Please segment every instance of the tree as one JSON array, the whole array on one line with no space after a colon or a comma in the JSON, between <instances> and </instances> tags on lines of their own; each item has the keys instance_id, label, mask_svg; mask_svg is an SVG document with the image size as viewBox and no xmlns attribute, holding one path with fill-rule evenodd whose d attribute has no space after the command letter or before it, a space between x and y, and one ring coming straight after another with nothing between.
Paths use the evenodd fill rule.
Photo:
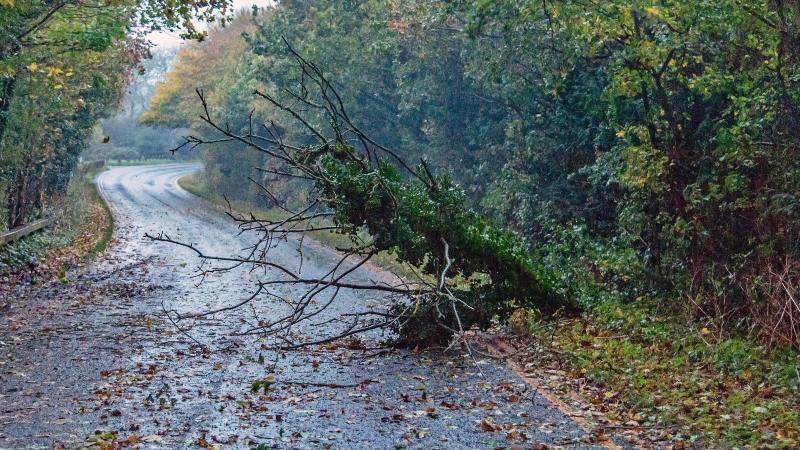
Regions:
<instances>
[{"instance_id":1,"label":"tree","mask_svg":"<svg viewBox=\"0 0 800 450\"><path fill-rule=\"evenodd\" d=\"M195 29L192 18L209 19L226 14L228 2L134 2L124 1L111 4L95 1L10 0L0 8L0 158L1 191L4 204L4 221L10 228L23 223L43 207L46 194L62 189L71 172L95 122L110 111L121 96L122 88L141 59L148 56L147 46L142 37L146 29L181 29L186 37L203 37Z\"/></svg>"},{"instance_id":2,"label":"tree","mask_svg":"<svg viewBox=\"0 0 800 450\"><path fill-rule=\"evenodd\" d=\"M253 104L246 94L253 89L272 92L280 104L292 104L294 93L278 89L297 83L294 57L281 43L282 36L326 71L352 121L408 162L423 159L435 172L446 171L464 188L469 205L520 234L533 254L562 268L559 291L590 306L606 298L625 300L648 296L663 298L672 305L696 305L736 324L754 320L764 309L799 312L788 295L775 297L775 286L800 276L797 235L798 150L798 10L792 1L697 1L569 1L387 2L365 1L282 2L256 20L257 26L246 35L247 46L221 76L225 85L206 88L208 103L221 106L220 121L233 132L247 135L249 124L274 121L281 109ZM275 173L288 169L282 165L269 166L242 143L228 142L228 153L204 152L212 187L241 199L254 200L258 194L239 181L248 176L269 188L278 201L309 189L308 179L289 182ZM305 124L283 122L276 134L288 141L311 145ZM175 79L185 101L193 89L190 77ZM328 126L324 113L306 117L313 128ZM800 333L788 330L785 341L796 342ZM173 110L180 117L192 117L184 111ZM779 272L791 275L771 281ZM253 165L267 170L254 174Z\"/></svg>"},{"instance_id":3,"label":"tree","mask_svg":"<svg viewBox=\"0 0 800 450\"><path fill-rule=\"evenodd\" d=\"M231 262L266 269L277 269L284 277L259 283L257 291L244 302L223 309L237 308L262 296L277 296L270 289L285 284L311 286L299 299L289 300L290 312L283 317L252 328L248 333L259 333L278 338L282 349L318 344L379 328L391 327L400 335L396 344L408 346L446 345L453 337L476 325L486 328L494 317L505 321L517 307L535 308L548 315L560 311L575 312L576 304L553 293L547 271L533 262L516 235L498 228L467 207L465 193L445 175L437 175L424 162L414 169L393 151L373 140L354 124L341 97L321 69L288 46L302 73L298 87L288 92L296 102L296 107L283 102L271 94L258 91L254 94L305 127L315 144L292 144L275 135L274 126L261 123L264 133L257 133L253 124L241 135L212 117L206 97L198 90L203 109L202 119L218 136L208 138L189 136L184 146L196 147L236 141L286 165L289 171L277 175L307 180L313 186L309 203L293 210L281 204L288 216L278 221L230 214L244 230L260 234L259 241L240 257L207 256L192 245L174 240L163 234L148 238L174 243L194 250L203 260ZM344 255L328 273L318 278L305 278L280 261L269 259L270 250L287 236L324 230L347 236L353 245L340 249ZM402 262L423 270L417 280L401 280L396 284L352 282L348 276L382 250L391 252ZM340 290L370 290L401 295L391 306L344 314L332 319L325 311L334 303ZM340 331L320 340L292 342L287 332L298 326L312 326L318 321L341 322ZM310 125L314 112L326 116L328 124L324 129ZM315 300L333 290L329 300ZM257 185L267 195L273 197L266 186ZM455 284L454 279L469 280ZM474 278L482 273L487 279ZM215 314L218 310L200 314Z\"/></svg>"}]
</instances>

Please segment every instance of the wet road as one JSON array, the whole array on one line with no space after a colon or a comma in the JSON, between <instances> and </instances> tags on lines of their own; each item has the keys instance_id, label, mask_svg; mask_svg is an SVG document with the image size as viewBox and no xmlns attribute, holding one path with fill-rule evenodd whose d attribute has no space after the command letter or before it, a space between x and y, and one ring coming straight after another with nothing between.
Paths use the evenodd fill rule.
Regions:
<instances>
[{"instance_id":1,"label":"wet road","mask_svg":"<svg viewBox=\"0 0 800 450\"><path fill-rule=\"evenodd\" d=\"M188 249L142 239L143 234L165 232L177 239L193 242L208 253L230 255L252 243L222 212L178 187L177 179L200 168L189 164L113 168L101 174L97 182L115 217L115 241L91 268L68 274L68 283L51 282L19 291L9 310L1 313L5 323L0 335L0 448L75 448L94 442L126 441L142 448L266 448L511 448L528 448L537 443L584 449L581 439L587 434L501 363L490 360L473 361L462 353L417 355L401 352L378 356L347 348L328 346L280 355L264 350L259 339L230 335L255 317L273 319L280 306L264 300L250 308L220 314L175 328L164 311L198 312L234 303L252 293L254 280L277 275L240 270L213 274L202 281L192 277L199 261ZM311 245L304 250L303 274L313 274L327 269L337 256L321 246ZM275 251L284 264L300 264L295 246L288 242ZM351 296L343 305L380 301L364 294ZM270 389L253 392L253 381L268 380ZM363 269L355 277L368 278L376 276ZM201 353L195 340L212 349Z\"/></svg>"}]
</instances>

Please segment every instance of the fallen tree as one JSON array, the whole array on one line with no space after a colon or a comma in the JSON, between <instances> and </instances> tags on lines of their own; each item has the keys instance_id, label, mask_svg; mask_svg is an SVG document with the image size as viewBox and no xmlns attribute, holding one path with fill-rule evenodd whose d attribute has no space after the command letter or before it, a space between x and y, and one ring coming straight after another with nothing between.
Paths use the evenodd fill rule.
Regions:
<instances>
[{"instance_id":1,"label":"fallen tree","mask_svg":"<svg viewBox=\"0 0 800 450\"><path fill-rule=\"evenodd\" d=\"M275 123L261 124L256 132L251 113L249 130L239 134L215 120L202 90L197 91L203 110L202 120L219 135L213 138L189 136L176 151L235 141L265 154L274 164L260 170L279 176L305 180L311 192L309 204L292 210L270 193L269 186L249 178L286 213L280 221L228 212L243 232L257 233L259 239L245 254L235 257L208 256L193 245L177 241L164 234L147 237L191 248L204 261L225 263L229 266L201 270L201 274L245 265L274 270L277 278L259 282L255 294L232 306L183 317L214 314L243 306L262 297L281 298L271 290L287 284L304 286L301 297L288 300L289 312L276 320L262 321L243 333L263 335L279 339L278 347L285 349L324 343L376 329L389 328L395 332L394 345L414 347L444 345L473 326L487 327L493 319L506 320L517 308L534 308L546 316L560 311L575 312L576 304L555 294L547 271L533 262L520 240L513 234L494 225L467 207L465 192L444 173L437 173L423 161L413 167L393 151L372 140L351 121L340 97L322 70L288 46L302 74L295 90L286 90L292 104L266 92L255 91L256 95L301 124L315 141L311 146L285 142ZM289 236L303 236L315 231L328 231L349 237L350 246L339 249L343 256L324 276L305 278L285 264L269 258L270 249ZM352 281L349 277L379 252L388 252L415 270L415 279L397 277L397 283ZM335 303L340 290L381 292L392 299L368 310L334 314L323 313ZM316 340L296 339L294 327L334 323L340 324L331 335ZM316 302L323 292L331 294L325 301ZM312 120L312 113L325 120ZM312 123L323 122L324 128Z\"/></svg>"}]
</instances>

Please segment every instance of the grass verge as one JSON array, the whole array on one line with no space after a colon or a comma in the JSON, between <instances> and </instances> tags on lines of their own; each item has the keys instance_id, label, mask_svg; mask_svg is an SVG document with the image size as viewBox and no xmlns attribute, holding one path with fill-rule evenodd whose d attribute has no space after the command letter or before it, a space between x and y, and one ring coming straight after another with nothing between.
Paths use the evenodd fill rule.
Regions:
<instances>
[{"instance_id":1,"label":"grass verge","mask_svg":"<svg viewBox=\"0 0 800 450\"><path fill-rule=\"evenodd\" d=\"M103 200L93 179L88 183L91 193L90 193L93 202L102 208L105 215L105 225L102 234L92 247L88 254L90 257L94 257L103 252L108 246L113 236L114 226L114 219L108 204Z\"/></svg>"},{"instance_id":2,"label":"grass verge","mask_svg":"<svg viewBox=\"0 0 800 450\"><path fill-rule=\"evenodd\" d=\"M153 159L119 160L111 159L106 161L106 166L133 166L152 165L163 164L186 163L195 162L193 161L187 161L172 159L161 158L157 159Z\"/></svg>"},{"instance_id":3,"label":"grass verge","mask_svg":"<svg viewBox=\"0 0 800 450\"><path fill-rule=\"evenodd\" d=\"M525 336L533 349L526 359L554 375L548 381L554 389L579 393L589 406L603 414L612 422L607 426L612 429L629 429L646 437L648 442L678 442L677 449L688 444L700 448L798 448L800 444L800 357L790 350L768 352L746 336L725 335L702 324L680 319L681 315L652 300L641 299L627 304L610 303L590 309L579 319L545 322L520 320L516 322L517 334Z\"/></svg>"}]
</instances>

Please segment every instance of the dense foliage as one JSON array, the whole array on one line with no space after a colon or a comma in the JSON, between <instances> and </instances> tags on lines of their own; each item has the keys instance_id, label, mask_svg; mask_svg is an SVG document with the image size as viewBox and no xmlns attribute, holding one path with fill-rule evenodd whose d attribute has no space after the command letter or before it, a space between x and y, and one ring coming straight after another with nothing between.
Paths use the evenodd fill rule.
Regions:
<instances>
[{"instance_id":1,"label":"dense foliage","mask_svg":"<svg viewBox=\"0 0 800 450\"><path fill-rule=\"evenodd\" d=\"M559 291L589 305L610 298L623 300L652 295L710 318L720 325L760 325L764 337L772 343L800 345L792 293L800 275L798 256L798 105L800 101L800 13L796 2L781 1L579 1L543 2L519 0L439 2L321 1L284 1L255 20L255 25L216 31L205 45L224 50L224 63L191 47L181 53L174 77L161 87L163 101L154 101L147 121L197 127L191 107L193 87L204 86L232 129L244 130L252 109L257 123L271 121L278 113L255 102L250 93L254 87L276 90L297 83L293 63L281 41L285 37L297 50L332 75L353 118L374 139L393 148L410 161L423 156L433 167L452 171L452 178L466 188L469 204L525 237L533 254L563 276ZM243 180L261 162L256 154L231 159L230 153L247 153L239 144L224 151L206 153L209 182L227 195L255 199ZM307 132L299 125L281 132L299 139ZM247 45L234 39L244 31ZM176 75L191 68L191 76ZM276 178L259 174L270 183Z\"/></svg>"},{"instance_id":2,"label":"dense foliage","mask_svg":"<svg viewBox=\"0 0 800 450\"><path fill-rule=\"evenodd\" d=\"M17 226L42 213L51 198L64 192L81 152L88 146L94 126L99 119L110 114L117 105L131 74L148 54L148 46L142 35L149 29L181 30L185 36L203 36L195 30L192 18L210 19L226 10L228 2L196 2L124 1L112 3L97 1L7 0L0 3L0 202L0 219L5 227Z\"/></svg>"}]
</instances>

